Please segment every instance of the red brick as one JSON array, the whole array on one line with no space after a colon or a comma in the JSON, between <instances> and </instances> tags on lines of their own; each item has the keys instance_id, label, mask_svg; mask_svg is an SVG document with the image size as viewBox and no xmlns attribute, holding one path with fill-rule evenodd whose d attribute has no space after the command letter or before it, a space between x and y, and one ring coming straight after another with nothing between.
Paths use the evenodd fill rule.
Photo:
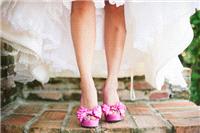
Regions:
<instances>
[{"instance_id":1,"label":"red brick","mask_svg":"<svg viewBox=\"0 0 200 133\"><path fill-rule=\"evenodd\" d=\"M23 132L23 128L27 122L33 118L33 116L29 115L15 115L13 114L4 119L1 123L1 129L2 133L21 133Z\"/></svg>"},{"instance_id":2,"label":"red brick","mask_svg":"<svg viewBox=\"0 0 200 133\"><path fill-rule=\"evenodd\" d=\"M167 99L169 98L169 93L166 91L154 91L150 93L149 98L150 100L154 100Z\"/></svg>"},{"instance_id":3,"label":"red brick","mask_svg":"<svg viewBox=\"0 0 200 133\"><path fill-rule=\"evenodd\" d=\"M166 113L170 113L181 112L192 111L196 111L200 110L200 107L196 106L188 106L190 107L185 106L187 107L183 107L169 108L158 108L157 110L160 112L165 114Z\"/></svg>"},{"instance_id":4,"label":"red brick","mask_svg":"<svg viewBox=\"0 0 200 133\"><path fill-rule=\"evenodd\" d=\"M128 110L131 114L136 115L148 114L152 114L152 112L150 108L145 104L143 103L136 103L138 104L132 103L134 104L126 104Z\"/></svg>"},{"instance_id":5,"label":"red brick","mask_svg":"<svg viewBox=\"0 0 200 133\"><path fill-rule=\"evenodd\" d=\"M198 111L191 111L179 112L175 112L171 113L163 114L164 118L169 120L170 119L186 118L195 117L200 117L200 110Z\"/></svg>"},{"instance_id":6,"label":"red brick","mask_svg":"<svg viewBox=\"0 0 200 133\"><path fill-rule=\"evenodd\" d=\"M21 105L13 112L17 113L21 113L32 114L40 112L42 109L42 105L40 104L25 104Z\"/></svg>"},{"instance_id":7,"label":"red brick","mask_svg":"<svg viewBox=\"0 0 200 133\"><path fill-rule=\"evenodd\" d=\"M184 119L173 119L169 121L173 124L174 128L175 126L176 133L199 133L200 131L200 117L196 118L192 118Z\"/></svg>"},{"instance_id":8,"label":"red brick","mask_svg":"<svg viewBox=\"0 0 200 133\"><path fill-rule=\"evenodd\" d=\"M135 121L139 128L148 128L161 127L165 126L164 122L156 116L150 115L134 115L133 117Z\"/></svg>"},{"instance_id":9,"label":"red brick","mask_svg":"<svg viewBox=\"0 0 200 133\"><path fill-rule=\"evenodd\" d=\"M56 100L60 100L62 97L62 93L58 91L44 91L40 93L37 93L37 96L43 99Z\"/></svg>"},{"instance_id":10,"label":"red brick","mask_svg":"<svg viewBox=\"0 0 200 133\"><path fill-rule=\"evenodd\" d=\"M66 110L67 112L68 104L66 103L53 103L48 105L48 109L59 110Z\"/></svg>"},{"instance_id":11,"label":"red brick","mask_svg":"<svg viewBox=\"0 0 200 133\"><path fill-rule=\"evenodd\" d=\"M124 89L119 90L117 91L119 96L120 100L130 100L130 90Z\"/></svg>"},{"instance_id":12,"label":"red brick","mask_svg":"<svg viewBox=\"0 0 200 133\"><path fill-rule=\"evenodd\" d=\"M126 111L126 115L124 119L125 120L119 121L121 122L111 123L105 122L105 118L103 117L102 116L101 126L104 131L109 132L125 133L129 133L132 132L137 129L137 128L130 115L129 116L127 112Z\"/></svg>"},{"instance_id":13,"label":"red brick","mask_svg":"<svg viewBox=\"0 0 200 133\"><path fill-rule=\"evenodd\" d=\"M126 103L126 105L131 105L135 107L144 108L148 108L148 105L144 102L132 102L130 103Z\"/></svg>"},{"instance_id":14,"label":"red brick","mask_svg":"<svg viewBox=\"0 0 200 133\"><path fill-rule=\"evenodd\" d=\"M153 132L158 133L156 132L162 133L166 133L167 131L170 127L163 121L162 120L162 119L158 117L160 116L151 115L133 115L133 117L138 127L138 128L141 132L145 132L146 129L148 132L152 132L153 133Z\"/></svg>"},{"instance_id":15,"label":"red brick","mask_svg":"<svg viewBox=\"0 0 200 133\"><path fill-rule=\"evenodd\" d=\"M63 123L64 119L66 115L66 111L52 111L48 110L50 111L45 111L38 119L37 121L32 124L30 130L29 130L31 133L40 132L57 133L60 133L61 131L61 127Z\"/></svg>"},{"instance_id":16,"label":"red brick","mask_svg":"<svg viewBox=\"0 0 200 133\"><path fill-rule=\"evenodd\" d=\"M136 81L138 82L134 82L133 85L134 89L137 90L154 90L154 89L148 82L144 81ZM130 89L130 84L129 87Z\"/></svg>"},{"instance_id":17,"label":"red brick","mask_svg":"<svg viewBox=\"0 0 200 133\"><path fill-rule=\"evenodd\" d=\"M181 101L168 101L156 103L153 103L152 106L157 109L164 108L180 107L186 107L197 106L195 104L189 101L183 101L179 100Z\"/></svg>"},{"instance_id":18,"label":"red brick","mask_svg":"<svg viewBox=\"0 0 200 133\"><path fill-rule=\"evenodd\" d=\"M39 120L48 121L61 121L65 118L66 112L64 111L46 111L40 116Z\"/></svg>"},{"instance_id":19,"label":"red brick","mask_svg":"<svg viewBox=\"0 0 200 133\"><path fill-rule=\"evenodd\" d=\"M61 121L52 121L54 122L50 121L52 122L46 121L38 121L36 122L32 125L31 126L29 130L30 133L43 133L41 132L50 133L60 133L61 131L61 127L63 122Z\"/></svg>"},{"instance_id":20,"label":"red brick","mask_svg":"<svg viewBox=\"0 0 200 133\"><path fill-rule=\"evenodd\" d=\"M190 127L177 127L175 128L176 132L177 133L200 133L200 126L192 126Z\"/></svg>"},{"instance_id":21,"label":"red brick","mask_svg":"<svg viewBox=\"0 0 200 133\"><path fill-rule=\"evenodd\" d=\"M9 117L2 121L2 125L15 125L19 126L23 125L33 117L34 116L28 115L15 115L13 114L9 116Z\"/></svg>"}]
</instances>

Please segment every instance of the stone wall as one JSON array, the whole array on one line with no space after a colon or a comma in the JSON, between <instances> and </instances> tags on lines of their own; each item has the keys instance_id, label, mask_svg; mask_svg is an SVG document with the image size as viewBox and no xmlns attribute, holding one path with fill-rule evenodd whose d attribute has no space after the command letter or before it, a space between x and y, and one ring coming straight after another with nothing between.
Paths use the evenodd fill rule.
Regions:
<instances>
[{"instance_id":1,"label":"stone wall","mask_svg":"<svg viewBox=\"0 0 200 133\"><path fill-rule=\"evenodd\" d=\"M36 81L30 82L26 85L24 87L22 92L22 96L24 99L31 100L35 99L36 100L53 100L60 101L75 100L79 100L81 95L80 84L79 85L80 79L78 78L72 78L58 77L56 78L50 78L49 82L48 83L43 85ZM119 79L119 85L118 92L123 100L130 98L129 97L129 82L130 82L129 78L123 78ZM101 92L105 79L101 78L94 78L95 85L97 89L98 95L99 100L102 100Z\"/></svg>"},{"instance_id":2,"label":"stone wall","mask_svg":"<svg viewBox=\"0 0 200 133\"><path fill-rule=\"evenodd\" d=\"M14 57L8 54L13 51L13 48L5 43L1 41L1 73L1 91L0 89L1 97L1 105L3 106L16 99L17 95L17 88L15 84L14 79L15 74L14 69L15 66Z\"/></svg>"}]
</instances>

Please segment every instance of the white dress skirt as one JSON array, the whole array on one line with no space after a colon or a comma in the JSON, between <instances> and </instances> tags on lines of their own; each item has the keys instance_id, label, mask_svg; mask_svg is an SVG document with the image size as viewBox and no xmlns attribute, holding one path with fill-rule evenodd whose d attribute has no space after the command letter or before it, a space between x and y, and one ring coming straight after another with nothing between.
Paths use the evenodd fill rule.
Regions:
<instances>
[{"instance_id":1,"label":"white dress skirt","mask_svg":"<svg viewBox=\"0 0 200 133\"><path fill-rule=\"evenodd\" d=\"M0 28L2 38L16 49L12 54L16 56L16 68L15 66L16 75L15 80L26 83L27 82L36 79L44 83L48 82L49 78L58 76L67 77L78 77L79 73L75 57L70 28L70 23L71 1L67 0L4 0L1 4L1 30ZM109 0L110 4L114 4L118 7L124 5L125 9L125 17L127 34L125 44L125 48L120 70L119 77L128 77L134 75L145 75L147 81L159 89L162 85L164 80L168 79L171 83L186 86L185 82L182 75L182 71L183 67L178 57L179 54L189 45L193 38L193 33L190 21L190 16L195 12L195 8L199 8L199 2L188 2L178 1L174 2L158 1L159 2L153 1L149 2L141 1ZM104 50L104 40L103 36L104 32L104 0L96 0L94 3L96 7L96 26L97 30L94 60L92 65L93 69L92 73L94 77L106 77L107 72L106 65L106 60Z\"/></svg>"}]
</instances>

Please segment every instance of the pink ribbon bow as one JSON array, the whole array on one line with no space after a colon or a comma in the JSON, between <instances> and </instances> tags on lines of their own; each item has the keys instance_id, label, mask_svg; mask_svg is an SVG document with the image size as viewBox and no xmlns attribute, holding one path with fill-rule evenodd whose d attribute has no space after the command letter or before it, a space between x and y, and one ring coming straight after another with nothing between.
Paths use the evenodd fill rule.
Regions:
<instances>
[{"instance_id":1,"label":"pink ribbon bow","mask_svg":"<svg viewBox=\"0 0 200 133\"><path fill-rule=\"evenodd\" d=\"M120 102L119 102L114 105L110 105L104 104L103 103L102 108L103 114L104 112L107 116L111 110L118 111L120 112L120 115L124 117L125 115L126 106Z\"/></svg>"},{"instance_id":2,"label":"pink ribbon bow","mask_svg":"<svg viewBox=\"0 0 200 133\"><path fill-rule=\"evenodd\" d=\"M82 122L82 121L84 118L85 117L89 115L93 116L99 119L100 119L102 114L101 108L99 105L97 106L96 107L92 109L88 109L82 106L80 107L79 108L77 112L77 117L80 122Z\"/></svg>"}]
</instances>

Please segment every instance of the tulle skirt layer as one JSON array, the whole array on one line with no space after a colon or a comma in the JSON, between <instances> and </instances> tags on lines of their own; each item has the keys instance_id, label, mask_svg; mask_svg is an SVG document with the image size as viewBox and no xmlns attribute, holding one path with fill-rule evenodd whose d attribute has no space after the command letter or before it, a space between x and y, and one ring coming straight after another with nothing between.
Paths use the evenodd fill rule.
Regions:
<instances>
[{"instance_id":1,"label":"tulle skirt layer","mask_svg":"<svg viewBox=\"0 0 200 133\"><path fill-rule=\"evenodd\" d=\"M133 75L140 75L145 74L146 80L156 87L160 88L165 78L172 82L183 86L186 85L182 76L182 66L178 58L178 56L190 43L193 37L193 32L190 23L190 17L194 12L199 3L191 2L178 2L174 3L170 2L130 2L110 0L109 2L117 6L121 6L124 5L125 13L127 35L125 44L125 48L119 75L119 77L125 77ZM2 17L1 22L1 35L4 40L12 42L11 44L16 50L16 65L15 70L17 74L15 79L22 82L27 82L36 79L44 83L48 81L50 77L60 76L73 77L78 77L79 73L76 62L74 50L71 35L70 21L71 1L50 1L44 0L43 2L11 1L7 1L3 2L0 9ZM107 72L105 55L104 50L104 41L103 37L104 31L104 1L95 1L96 11L96 28L97 28L95 53L94 57L92 73L94 77L106 77Z\"/></svg>"}]
</instances>

